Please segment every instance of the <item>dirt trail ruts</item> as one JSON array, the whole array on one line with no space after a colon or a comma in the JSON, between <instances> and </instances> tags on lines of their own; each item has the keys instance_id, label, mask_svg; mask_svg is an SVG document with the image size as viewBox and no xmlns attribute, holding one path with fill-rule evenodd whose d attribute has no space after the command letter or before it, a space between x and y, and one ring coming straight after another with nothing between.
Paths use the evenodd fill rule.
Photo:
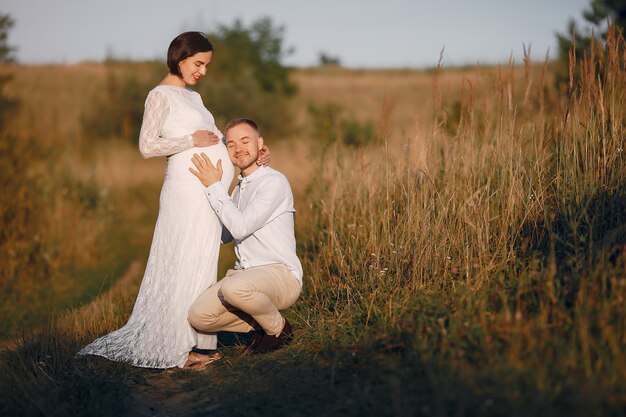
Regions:
<instances>
[{"instance_id":1,"label":"dirt trail ruts","mask_svg":"<svg viewBox=\"0 0 626 417\"><path fill-rule=\"evenodd\" d=\"M197 393L188 391L185 387L186 379L181 377L180 372L196 372L175 370L150 373L150 371L146 371L144 382L128 386L131 390L129 408L129 415L141 417L198 416L208 413L215 417L221 416L218 404L209 404L204 400L200 400ZM98 297L107 296L114 294L127 293L128 289L136 280L140 280L144 271L145 263L139 260L133 260L122 276L104 293ZM14 350L19 347L20 343L19 339L9 339L0 342L1 346L8 350ZM210 389L210 369L202 372L207 374L207 389ZM30 330L34 335L39 329L35 328Z\"/></svg>"},{"instance_id":2,"label":"dirt trail ruts","mask_svg":"<svg viewBox=\"0 0 626 417\"><path fill-rule=\"evenodd\" d=\"M210 415L216 417L225 415L224 410L220 410L220 404L208 403L205 397L194 391L188 391L185 386L186 378L163 372L146 378L146 383L133 386L132 401L129 412L132 416L146 417L187 416ZM211 370L203 371L207 377L206 389L210 391L211 377ZM195 372L193 371L176 371L180 372Z\"/></svg>"},{"instance_id":3,"label":"dirt trail ruts","mask_svg":"<svg viewBox=\"0 0 626 417\"><path fill-rule=\"evenodd\" d=\"M181 378L179 372L195 372L193 371L175 371L150 372L146 370L145 382L130 386L131 391L130 415L141 417L195 416L209 413L213 416L220 416L218 404L206 404L199 400L197 393L187 391L185 387L186 378ZM126 292L133 282L140 279L144 271L145 263L135 259L129 266L125 272L106 294ZM210 376L207 374L207 389L210 384ZM210 369L202 372L210 373Z\"/></svg>"},{"instance_id":4,"label":"dirt trail ruts","mask_svg":"<svg viewBox=\"0 0 626 417\"><path fill-rule=\"evenodd\" d=\"M134 280L140 277L143 272L143 263L138 260L133 260L124 273L107 292L100 295L99 297L108 295L114 292L124 292L124 289ZM19 344L19 338L12 338L0 341L0 349L15 350ZM37 334L40 329L40 326L27 330L33 334Z\"/></svg>"}]
</instances>

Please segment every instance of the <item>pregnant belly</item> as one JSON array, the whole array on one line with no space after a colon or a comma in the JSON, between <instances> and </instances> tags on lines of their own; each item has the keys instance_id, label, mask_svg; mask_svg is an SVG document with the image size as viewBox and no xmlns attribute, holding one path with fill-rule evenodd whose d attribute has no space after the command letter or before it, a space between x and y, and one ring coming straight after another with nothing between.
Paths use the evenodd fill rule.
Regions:
<instances>
[{"instance_id":1,"label":"pregnant belly","mask_svg":"<svg viewBox=\"0 0 626 417\"><path fill-rule=\"evenodd\" d=\"M221 160L222 166L227 171L229 170L228 165L232 166L225 146L221 145L216 145L208 147L196 147L189 149L168 157L166 172L166 180L187 181L200 183L198 179L189 171L189 168L195 167L191 161L194 154L199 154L203 153L207 155L215 167L218 160Z\"/></svg>"}]
</instances>

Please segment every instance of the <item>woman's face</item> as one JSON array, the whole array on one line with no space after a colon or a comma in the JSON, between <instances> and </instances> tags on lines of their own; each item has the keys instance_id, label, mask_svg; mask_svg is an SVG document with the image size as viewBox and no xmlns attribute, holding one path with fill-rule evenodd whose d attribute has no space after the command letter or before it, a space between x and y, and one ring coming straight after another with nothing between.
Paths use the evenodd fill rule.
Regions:
<instances>
[{"instance_id":1,"label":"woman's face","mask_svg":"<svg viewBox=\"0 0 626 417\"><path fill-rule=\"evenodd\" d=\"M211 61L212 57L212 50L207 52L200 52L186 58L179 62L179 67L183 82L187 85L195 85L199 79L203 77L206 74L207 68Z\"/></svg>"}]
</instances>

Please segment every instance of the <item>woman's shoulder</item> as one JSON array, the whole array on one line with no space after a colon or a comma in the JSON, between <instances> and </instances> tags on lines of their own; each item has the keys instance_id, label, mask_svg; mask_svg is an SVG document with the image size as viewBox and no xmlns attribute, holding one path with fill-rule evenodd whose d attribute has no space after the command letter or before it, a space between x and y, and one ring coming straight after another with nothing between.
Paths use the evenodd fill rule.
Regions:
<instances>
[{"instance_id":1,"label":"woman's shoulder","mask_svg":"<svg viewBox=\"0 0 626 417\"><path fill-rule=\"evenodd\" d=\"M197 92L186 87L173 86L160 84L151 89L148 93L148 97L156 95L159 95L167 97L191 97L195 96L200 97Z\"/></svg>"},{"instance_id":2,"label":"woman's shoulder","mask_svg":"<svg viewBox=\"0 0 626 417\"><path fill-rule=\"evenodd\" d=\"M152 88L148 93L148 95L160 94L164 95L168 95L172 93L177 89L181 89L181 87L177 87L159 84Z\"/></svg>"},{"instance_id":3,"label":"woman's shoulder","mask_svg":"<svg viewBox=\"0 0 626 417\"><path fill-rule=\"evenodd\" d=\"M168 87L161 85L157 85L148 92L147 97L148 100L152 98L164 98L170 95L168 89L163 87Z\"/></svg>"},{"instance_id":4,"label":"woman's shoulder","mask_svg":"<svg viewBox=\"0 0 626 417\"><path fill-rule=\"evenodd\" d=\"M157 84L150 92L156 91L160 91L172 93L177 94L194 94L194 95L198 94L197 92L188 87L184 87L171 85L161 84Z\"/></svg>"}]
</instances>

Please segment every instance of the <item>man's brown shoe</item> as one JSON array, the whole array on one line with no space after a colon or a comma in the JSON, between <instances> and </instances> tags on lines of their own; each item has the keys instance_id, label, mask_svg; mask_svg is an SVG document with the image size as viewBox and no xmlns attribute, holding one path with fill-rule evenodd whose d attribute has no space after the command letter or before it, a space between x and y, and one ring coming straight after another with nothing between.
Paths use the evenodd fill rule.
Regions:
<instances>
[{"instance_id":1,"label":"man's brown shoe","mask_svg":"<svg viewBox=\"0 0 626 417\"><path fill-rule=\"evenodd\" d=\"M249 351L254 351L256 347L260 344L263 338L266 334L262 329L258 330L254 330L250 332L249 333L250 337L250 341L247 344L246 349Z\"/></svg>"},{"instance_id":2,"label":"man's brown shoe","mask_svg":"<svg viewBox=\"0 0 626 417\"><path fill-rule=\"evenodd\" d=\"M285 319L284 327L278 336L274 335L270 335L263 333L261 337L253 342L250 348L254 354L265 353L277 350L289 344L293 338L293 329L289 322Z\"/></svg>"}]
</instances>

